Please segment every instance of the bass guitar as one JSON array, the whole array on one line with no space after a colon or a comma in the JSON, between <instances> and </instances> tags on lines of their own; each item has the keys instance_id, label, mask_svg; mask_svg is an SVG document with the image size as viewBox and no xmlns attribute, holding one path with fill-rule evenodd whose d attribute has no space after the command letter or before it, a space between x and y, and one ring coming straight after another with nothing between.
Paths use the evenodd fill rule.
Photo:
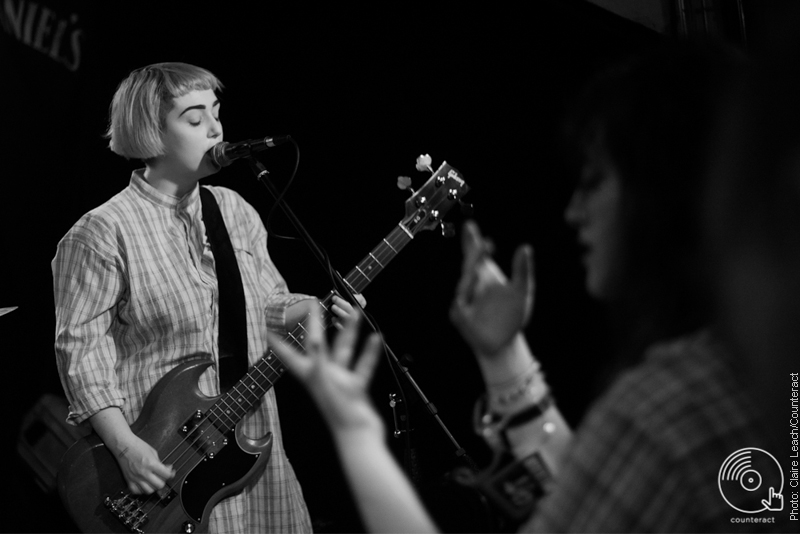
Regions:
<instances>
[{"instance_id":1,"label":"bass guitar","mask_svg":"<svg viewBox=\"0 0 800 534\"><path fill-rule=\"evenodd\" d=\"M198 378L213 362L205 357L184 363L167 373L149 393L139 417L131 426L133 432L156 449L162 462L173 465L177 473L162 490L149 495L137 495L130 493L117 461L95 433L75 443L62 458L58 474L58 491L67 511L79 529L84 532L144 533L149 532L202 532L207 530L210 511L219 501L240 491L264 470L270 457L272 445L272 433L258 439L247 438L239 423L284 374L285 367L272 351L268 351L228 392L215 397L206 397L198 387ZM458 171L445 162L433 174L405 203L405 218L343 279L354 293L360 293L419 232L445 226L442 218L469 189ZM301 324L289 334L287 342L302 347L306 332ZM322 300L323 308L330 309L332 293Z\"/></svg>"}]
</instances>

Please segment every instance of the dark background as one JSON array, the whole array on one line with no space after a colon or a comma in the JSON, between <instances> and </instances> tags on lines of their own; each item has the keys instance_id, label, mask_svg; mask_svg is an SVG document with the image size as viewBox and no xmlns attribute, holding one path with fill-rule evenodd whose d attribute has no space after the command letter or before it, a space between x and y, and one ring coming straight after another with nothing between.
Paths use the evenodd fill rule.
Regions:
<instances>
[{"instance_id":1,"label":"dark background","mask_svg":"<svg viewBox=\"0 0 800 534\"><path fill-rule=\"evenodd\" d=\"M0 63L3 74L2 191L0 195L0 306L20 306L0 321L0 353L4 369L4 531L63 531L72 528L54 495L41 492L15 449L22 417L45 392L62 395L52 351L54 324L50 263L59 240L81 215L127 186L131 170L141 165L111 154L103 137L109 102L118 83L134 68L161 61L183 61L208 68L224 82L221 115L227 141L290 133L301 148L300 169L286 199L337 269L344 275L402 219L407 193L396 188L397 175L409 175L419 187L427 177L413 169L416 155L430 153L437 167L444 159L466 176L476 219L497 245L497 260L506 271L515 246L527 240L536 248L537 298L528 336L569 421L576 424L595 394L594 379L609 351L599 310L585 296L577 249L561 215L570 194L569 178L554 141L565 103L597 66L618 55L656 44L659 35L581 1L537 1L535 7L434 9L391 4L357 8L340 4L290 9L234 0L213 4L202 2L4 2ZM426 231L415 239L365 292L369 308L395 354L412 356L411 373L458 444L478 464L485 467L491 456L471 428L472 405L484 388L475 361L448 322L447 312L459 271L460 241ZM286 448L301 481L317 530L350 531L360 528L326 430L305 392L289 377L277 384ZM473 496L445 484L442 476L465 462L457 458L454 445L405 381L423 494L444 525L461 531L482 525L466 511L475 511ZM271 238L270 253L293 291L323 295L332 287L326 274L301 242ZM208 180L237 190L266 217L273 200L241 161ZM34 5L49 10L53 29L64 20L64 38L58 53L53 52L54 29L37 41L35 31L43 11L35 12L29 37L15 35L9 13L28 13ZM261 155L277 187L285 186L295 157L287 145ZM399 390L384 362L373 384L374 400L392 430L388 395ZM294 232L279 212L273 226L281 235ZM390 439L399 459L403 457L404 440ZM457 226L465 218L455 209L450 218ZM70 43L77 38L79 57Z\"/></svg>"}]
</instances>

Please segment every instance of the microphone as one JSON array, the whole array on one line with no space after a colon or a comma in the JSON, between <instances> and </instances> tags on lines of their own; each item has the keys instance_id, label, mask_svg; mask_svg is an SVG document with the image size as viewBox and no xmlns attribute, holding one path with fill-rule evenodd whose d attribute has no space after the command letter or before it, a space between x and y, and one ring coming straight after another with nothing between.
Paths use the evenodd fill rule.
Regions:
<instances>
[{"instance_id":1,"label":"microphone","mask_svg":"<svg viewBox=\"0 0 800 534\"><path fill-rule=\"evenodd\" d=\"M285 142L291 138L290 134L266 137L262 139L255 139L233 143L221 142L213 146L208 152L214 164L219 168L227 166L237 159L248 156L252 153L277 146Z\"/></svg>"}]
</instances>

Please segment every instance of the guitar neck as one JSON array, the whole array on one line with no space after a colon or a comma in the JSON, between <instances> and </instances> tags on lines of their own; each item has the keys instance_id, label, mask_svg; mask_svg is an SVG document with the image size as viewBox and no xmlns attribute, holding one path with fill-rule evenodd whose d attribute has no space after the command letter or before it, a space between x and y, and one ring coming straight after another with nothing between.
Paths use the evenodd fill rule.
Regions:
<instances>
[{"instance_id":1,"label":"guitar neck","mask_svg":"<svg viewBox=\"0 0 800 534\"><path fill-rule=\"evenodd\" d=\"M231 430L260 400L274 385L287 370L284 365L271 349L250 370L246 375L215 403L209 411L208 416L212 423L223 432ZM401 222L366 256L344 277L344 281L354 293L360 293L413 238L413 234ZM305 340L306 328L301 323L286 336L285 342L298 348L302 348ZM320 302L323 308L325 326L330 326L332 318L330 310L332 305L333 291Z\"/></svg>"},{"instance_id":2,"label":"guitar neck","mask_svg":"<svg viewBox=\"0 0 800 534\"><path fill-rule=\"evenodd\" d=\"M400 223L365 257L348 273L344 280L354 293L361 293L369 284L383 269L411 240L414 236Z\"/></svg>"}]
</instances>

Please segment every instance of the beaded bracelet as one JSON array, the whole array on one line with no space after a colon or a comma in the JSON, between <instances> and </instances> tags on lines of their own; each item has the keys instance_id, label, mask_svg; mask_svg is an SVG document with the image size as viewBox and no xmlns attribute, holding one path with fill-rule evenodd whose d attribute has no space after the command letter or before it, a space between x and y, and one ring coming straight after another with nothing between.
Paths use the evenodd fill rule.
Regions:
<instances>
[{"instance_id":1,"label":"beaded bracelet","mask_svg":"<svg viewBox=\"0 0 800 534\"><path fill-rule=\"evenodd\" d=\"M547 392L547 386L544 380L543 374L538 371L540 367L537 361L530 368L524 375L518 377L508 386L501 388L490 385L488 393L491 406L498 408L503 411L508 407L512 407L520 401L526 398L534 400L534 402L538 402Z\"/></svg>"}]
</instances>

